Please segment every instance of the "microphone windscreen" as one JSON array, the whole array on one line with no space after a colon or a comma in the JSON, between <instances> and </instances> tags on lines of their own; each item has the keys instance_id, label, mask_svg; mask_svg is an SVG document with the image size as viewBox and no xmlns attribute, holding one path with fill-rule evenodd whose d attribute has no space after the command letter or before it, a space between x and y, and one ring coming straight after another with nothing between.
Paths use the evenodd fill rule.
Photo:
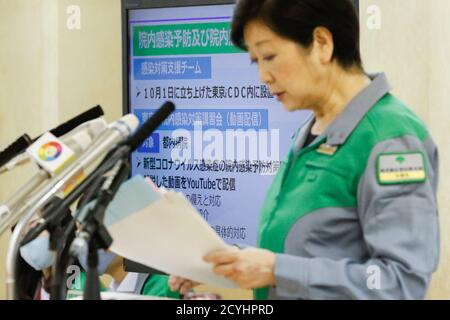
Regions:
<instances>
[{"instance_id":1,"label":"microphone windscreen","mask_svg":"<svg viewBox=\"0 0 450 320\"><path fill-rule=\"evenodd\" d=\"M154 114L139 128L136 131L125 143L125 144L129 146L132 152L138 148L166 119L175 109L175 105L171 102L166 102L161 108L157 110L155 114Z\"/></svg>"},{"instance_id":2,"label":"microphone windscreen","mask_svg":"<svg viewBox=\"0 0 450 320\"><path fill-rule=\"evenodd\" d=\"M84 123L98 118L104 115L102 108L99 105L88 110L66 122L51 130L50 132L57 137L64 135L74 129L80 125Z\"/></svg>"},{"instance_id":3,"label":"microphone windscreen","mask_svg":"<svg viewBox=\"0 0 450 320\"><path fill-rule=\"evenodd\" d=\"M12 159L21 153L29 147L32 143L32 139L26 134L25 134L19 138L13 143L0 153L0 167L1 167L7 163Z\"/></svg>"}]
</instances>

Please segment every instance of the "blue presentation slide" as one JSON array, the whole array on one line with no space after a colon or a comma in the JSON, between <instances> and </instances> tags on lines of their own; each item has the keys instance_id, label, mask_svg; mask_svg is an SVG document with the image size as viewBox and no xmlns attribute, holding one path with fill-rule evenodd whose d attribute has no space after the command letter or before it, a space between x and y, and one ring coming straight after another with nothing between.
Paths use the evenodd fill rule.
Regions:
<instances>
[{"instance_id":1,"label":"blue presentation slide","mask_svg":"<svg viewBox=\"0 0 450 320\"><path fill-rule=\"evenodd\" d=\"M309 114L305 112L288 113L259 80L256 66L251 64L249 54L233 46L230 39L230 28L233 5L217 5L175 8L131 10L129 23L130 37L130 70L129 79L131 112L137 115L142 123L147 119L167 100L173 101L178 109L163 124L132 156L132 173L150 177L158 186L182 192L198 210L201 215L226 242L250 245L256 245L259 214L267 191L281 163L288 153L294 134Z\"/></svg>"}]
</instances>

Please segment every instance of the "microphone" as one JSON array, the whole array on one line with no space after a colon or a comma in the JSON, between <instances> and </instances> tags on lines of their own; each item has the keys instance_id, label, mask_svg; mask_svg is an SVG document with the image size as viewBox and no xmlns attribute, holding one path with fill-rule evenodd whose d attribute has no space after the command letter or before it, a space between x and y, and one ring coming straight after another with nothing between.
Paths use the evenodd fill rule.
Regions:
<instances>
[{"instance_id":1,"label":"microphone","mask_svg":"<svg viewBox=\"0 0 450 320\"><path fill-rule=\"evenodd\" d=\"M78 256L79 253L76 248L80 249L85 245L87 246L91 238L98 229L102 228L105 213L110 203L115 197L117 192L121 186L123 181L127 180L129 175L129 165L128 160L119 160L107 174L102 184L98 197L93 202L94 204L92 208L87 209L87 212L84 212L82 207L83 217L76 213L75 218L80 224L78 235L72 244L70 251L74 256ZM101 243L100 248L108 249L112 241L112 240L107 234L107 232L103 232L102 235L97 238ZM94 219L96 223L92 223Z\"/></svg>"},{"instance_id":2,"label":"microphone","mask_svg":"<svg viewBox=\"0 0 450 320\"><path fill-rule=\"evenodd\" d=\"M174 111L175 107L173 103L167 102L145 123L130 137L120 144L105 156L103 161L92 174L81 183L65 200L67 206L75 199L79 197L81 192L94 183L108 170L110 170L109 177L103 182L103 186L98 193L96 198L94 207L88 210L87 215L83 217L78 217L81 222L81 227L78 236L73 240L72 245L66 244L67 232L75 228L73 224L70 229L66 230L65 237L56 244L57 248L56 252L63 252L61 248L68 248L73 256L87 245L90 250L87 277L92 278L91 285L87 286L85 292L85 298L97 298L98 294L96 283L97 276L96 269L98 256L95 248L108 248L113 241L103 223L105 211L110 203L113 199L121 184L128 178L129 170L129 163L127 156L141 145L148 136ZM56 210L52 215L35 228L23 239L22 244L30 241L50 223L54 219L61 214ZM64 260L61 255L55 266L56 274L60 274L65 267L58 263L59 259ZM65 281L59 280L54 283L58 283L55 288ZM53 297L59 297L58 289Z\"/></svg>"},{"instance_id":3,"label":"microphone","mask_svg":"<svg viewBox=\"0 0 450 320\"><path fill-rule=\"evenodd\" d=\"M142 125L136 130L136 132L121 143L117 145L117 147L110 151L105 159L105 161L108 157L109 165L113 162L128 156L138 148L165 120L175 109L175 106L172 102L168 101L161 107Z\"/></svg>"},{"instance_id":4,"label":"microphone","mask_svg":"<svg viewBox=\"0 0 450 320\"><path fill-rule=\"evenodd\" d=\"M49 131L57 137L60 137L71 131L80 125L84 123L98 118L104 115L103 109L99 106L94 107L79 115Z\"/></svg>"},{"instance_id":5,"label":"microphone","mask_svg":"<svg viewBox=\"0 0 450 320\"><path fill-rule=\"evenodd\" d=\"M102 118L97 118L89 121L80 125L68 133L62 136L61 139L62 143L66 145L69 149L73 150L77 154L78 154L85 150L98 135L106 129L107 125L106 121ZM22 153L16 157L0 168L0 174L10 171L17 167L25 164L29 162L32 157L27 153Z\"/></svg>"},{"instance_id":6,"label":"microphone","mask_svg":"<svg viewBox=\"0 0 450 320\"><path fill-rule=\"evenodd\" d=\"M78 155L88 148L91 143L106 129L107 125L106 121L102 118L97 118L99 119L92 120L76 128L61 138L63 142ZM15 210L18 205L23 203L25 199L29 197L44 181L49 179L49 174L47 171L39 170L37 174L33 177L24 185L15 192L5 203L3 212L7 215L7 212ZM27 153L18 156L11 161L0 170L0 174L6 171L11 170L15 167L28 162L31 160ZM3 220L2 215L0 212L0 225Z\"/></svg>"},{"instance_id":7,"label":"microphone","mask_svg":"<svg viewBox=\"0 0 450 320\"><path fill-rule=\"evenodd\" d=\"M0 153L0 167L4 166L6 163L24 151L28 146L32 144L32 139L26 134L25 134L20 137L14 142L6 148Z\"/></svg>"},{"instance_id":8,"label":"microphone","mask_svg":"<svg viewBox=\"0 0 450 320\"><path fill-rule=\"evenodd\" d=\"M48 172L52 176L58 174L67 164L75 159L75 152L67 146L59 139L50 133L47 133L42 136L32 145L25 151L34 161L38 166Z\"/></svg>"},{"instance_id":9,"label":"microphone","mask_svg":"<svg viewBox=\"0 0 450 320\"><path fill-rule=\"evenodd\" d=\"M66 122L51 130L49 132L57 137L59 137L67 133L83 123L100 117L104 115L102 108L99 105L88 110ZM12 159L18 155L22 153L34 142L39 139L43 135L41 135L35 139L30 139L30 137L25 134L19 138L8 147L0 153L0 167L2 167Z\"/></svg>"},{"instance_id":10,"label":"microphone","mask_svg":"<svg viewBox=\"0 0 450 320\"><path fill-rule=\"evenodd\" d=\"M164 121L175 109L175 105L172 102L168 101L154 114L139 128L137 129L135 133L126 140L123 144L130 147L130 151L132 152L136 150Z\"/></svg>"},{"instance_id":11,"label":"microphone","mask_svg":"<svg viewBox=\"0 0 450 320\"><path fill-rule=\"evenodd\" d=\"M18 222L11 237L8 248L6 260L6 279L8 298L16 297L15 284L17 273L17 257L19 253L19 246L25 230L31 218L40 210L51 201L51 199L76 177L86 169L111 148L125 139L135 130L139 123L137 116L130 114L125 116L108 127L94 142L82 155L61 172L59 175L52 179L41 189L33 194L20 208L8 216L5 223L0 223L0 235L4 230L6 223L11 224Z\"/></svg>"},{"instance_id":12,"label":"microphone","mask_svg":"<svg viewBox=\"0 0 450 320\"><path fill-rule=\"evenodd\" d=\"M122 141L132 133L138 125L138 120L135 115L129 114L111 124L99 134L95 140L90 144L88 148L81 153L79 157L75 160L57 176L53 179L49 180L44 186L34 185L39 190L27 190L28 194L33 193L31 197L26 201L23 197L24 195L20 192L22 198L19 200L17 195L14 201L8 201L7 204L12 202L19 204L15 209L13 204L7 206L13 211L0 217L0 235L10 226L16 223L25 211L44 200L42 198L44 195L50 198L53 194L73 186L71 185L78 183L78 177L84 177L83 173L92 163L103 155L114 146ZM43 171L39 171L40 183L50 178L47 173L43 174Z\"/></svg>"},{"instance_id":13,"label":"microphone","mask_svg":"<svg viewBox=\"0 0 450 320\"><path fill-rule=\"evenodd\" d=\"M58 208L53 207L49 207L48 210L44 210L42 217L34 227L30 230L28 232L23 238L20 245L24 245L30 242L36 238L46 229L50 221L60 214L59 213ZM110 126L110 130L109 134L117 135L116 129L120 129L120 126L124 123L129 123L132 127L136 128L138 125L138 121L135 115L127 115L120 120ZM72 185L72 190L74 187ZM128 176L128 173L125 175Z\"/></svg>"}]
</instances>

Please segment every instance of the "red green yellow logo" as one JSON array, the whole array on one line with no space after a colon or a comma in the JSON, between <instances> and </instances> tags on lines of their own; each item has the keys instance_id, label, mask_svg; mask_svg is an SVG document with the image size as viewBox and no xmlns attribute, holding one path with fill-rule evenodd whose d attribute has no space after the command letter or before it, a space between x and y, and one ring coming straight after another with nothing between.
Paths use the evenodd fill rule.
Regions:
<instances>
[{"instance_id":1,"label":"red green yellow logo","mask_svg":"<svg viewBox=\"0 0 450 320\"><path fill-rule=\"evenodd\" d=\"M38 154L40 159L44 161L48 161L48 162L56 160L61 154L62 152L62 146L57 142L50 142L45 144L39 149Z\"/></svg>"}]
</instances>

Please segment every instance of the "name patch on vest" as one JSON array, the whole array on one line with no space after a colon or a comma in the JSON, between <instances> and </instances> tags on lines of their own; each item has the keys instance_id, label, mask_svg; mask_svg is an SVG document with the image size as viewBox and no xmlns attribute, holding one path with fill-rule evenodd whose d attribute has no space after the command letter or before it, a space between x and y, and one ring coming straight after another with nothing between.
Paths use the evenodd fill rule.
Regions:
<instances>
[{"instance_id":1,"label":"name patch on vest","mask_svg":"<svg viewBox=\"0 0 450 320\"><path fill-rule=\"evenodd\" d=\"M323 145L322 143L316 151L321 154L326 154L324 155L332 156L337 152L338 148L339 147L329 145L325 143Z\"/></svg>"},{"instance_id":2,"label":"name patch on vest","mask_svg":"<svg viewBox=\"0 0 450 320\"><path fill-rule=\"evenodd\" d=\"M411 183L421 183L427 180L427 172L426 170L424 156L422 152L410 152L408 153L396 153L382 154L378 156L377 165L377 178L380 185L404 184Z\"/></svg>"}]
</instances>

